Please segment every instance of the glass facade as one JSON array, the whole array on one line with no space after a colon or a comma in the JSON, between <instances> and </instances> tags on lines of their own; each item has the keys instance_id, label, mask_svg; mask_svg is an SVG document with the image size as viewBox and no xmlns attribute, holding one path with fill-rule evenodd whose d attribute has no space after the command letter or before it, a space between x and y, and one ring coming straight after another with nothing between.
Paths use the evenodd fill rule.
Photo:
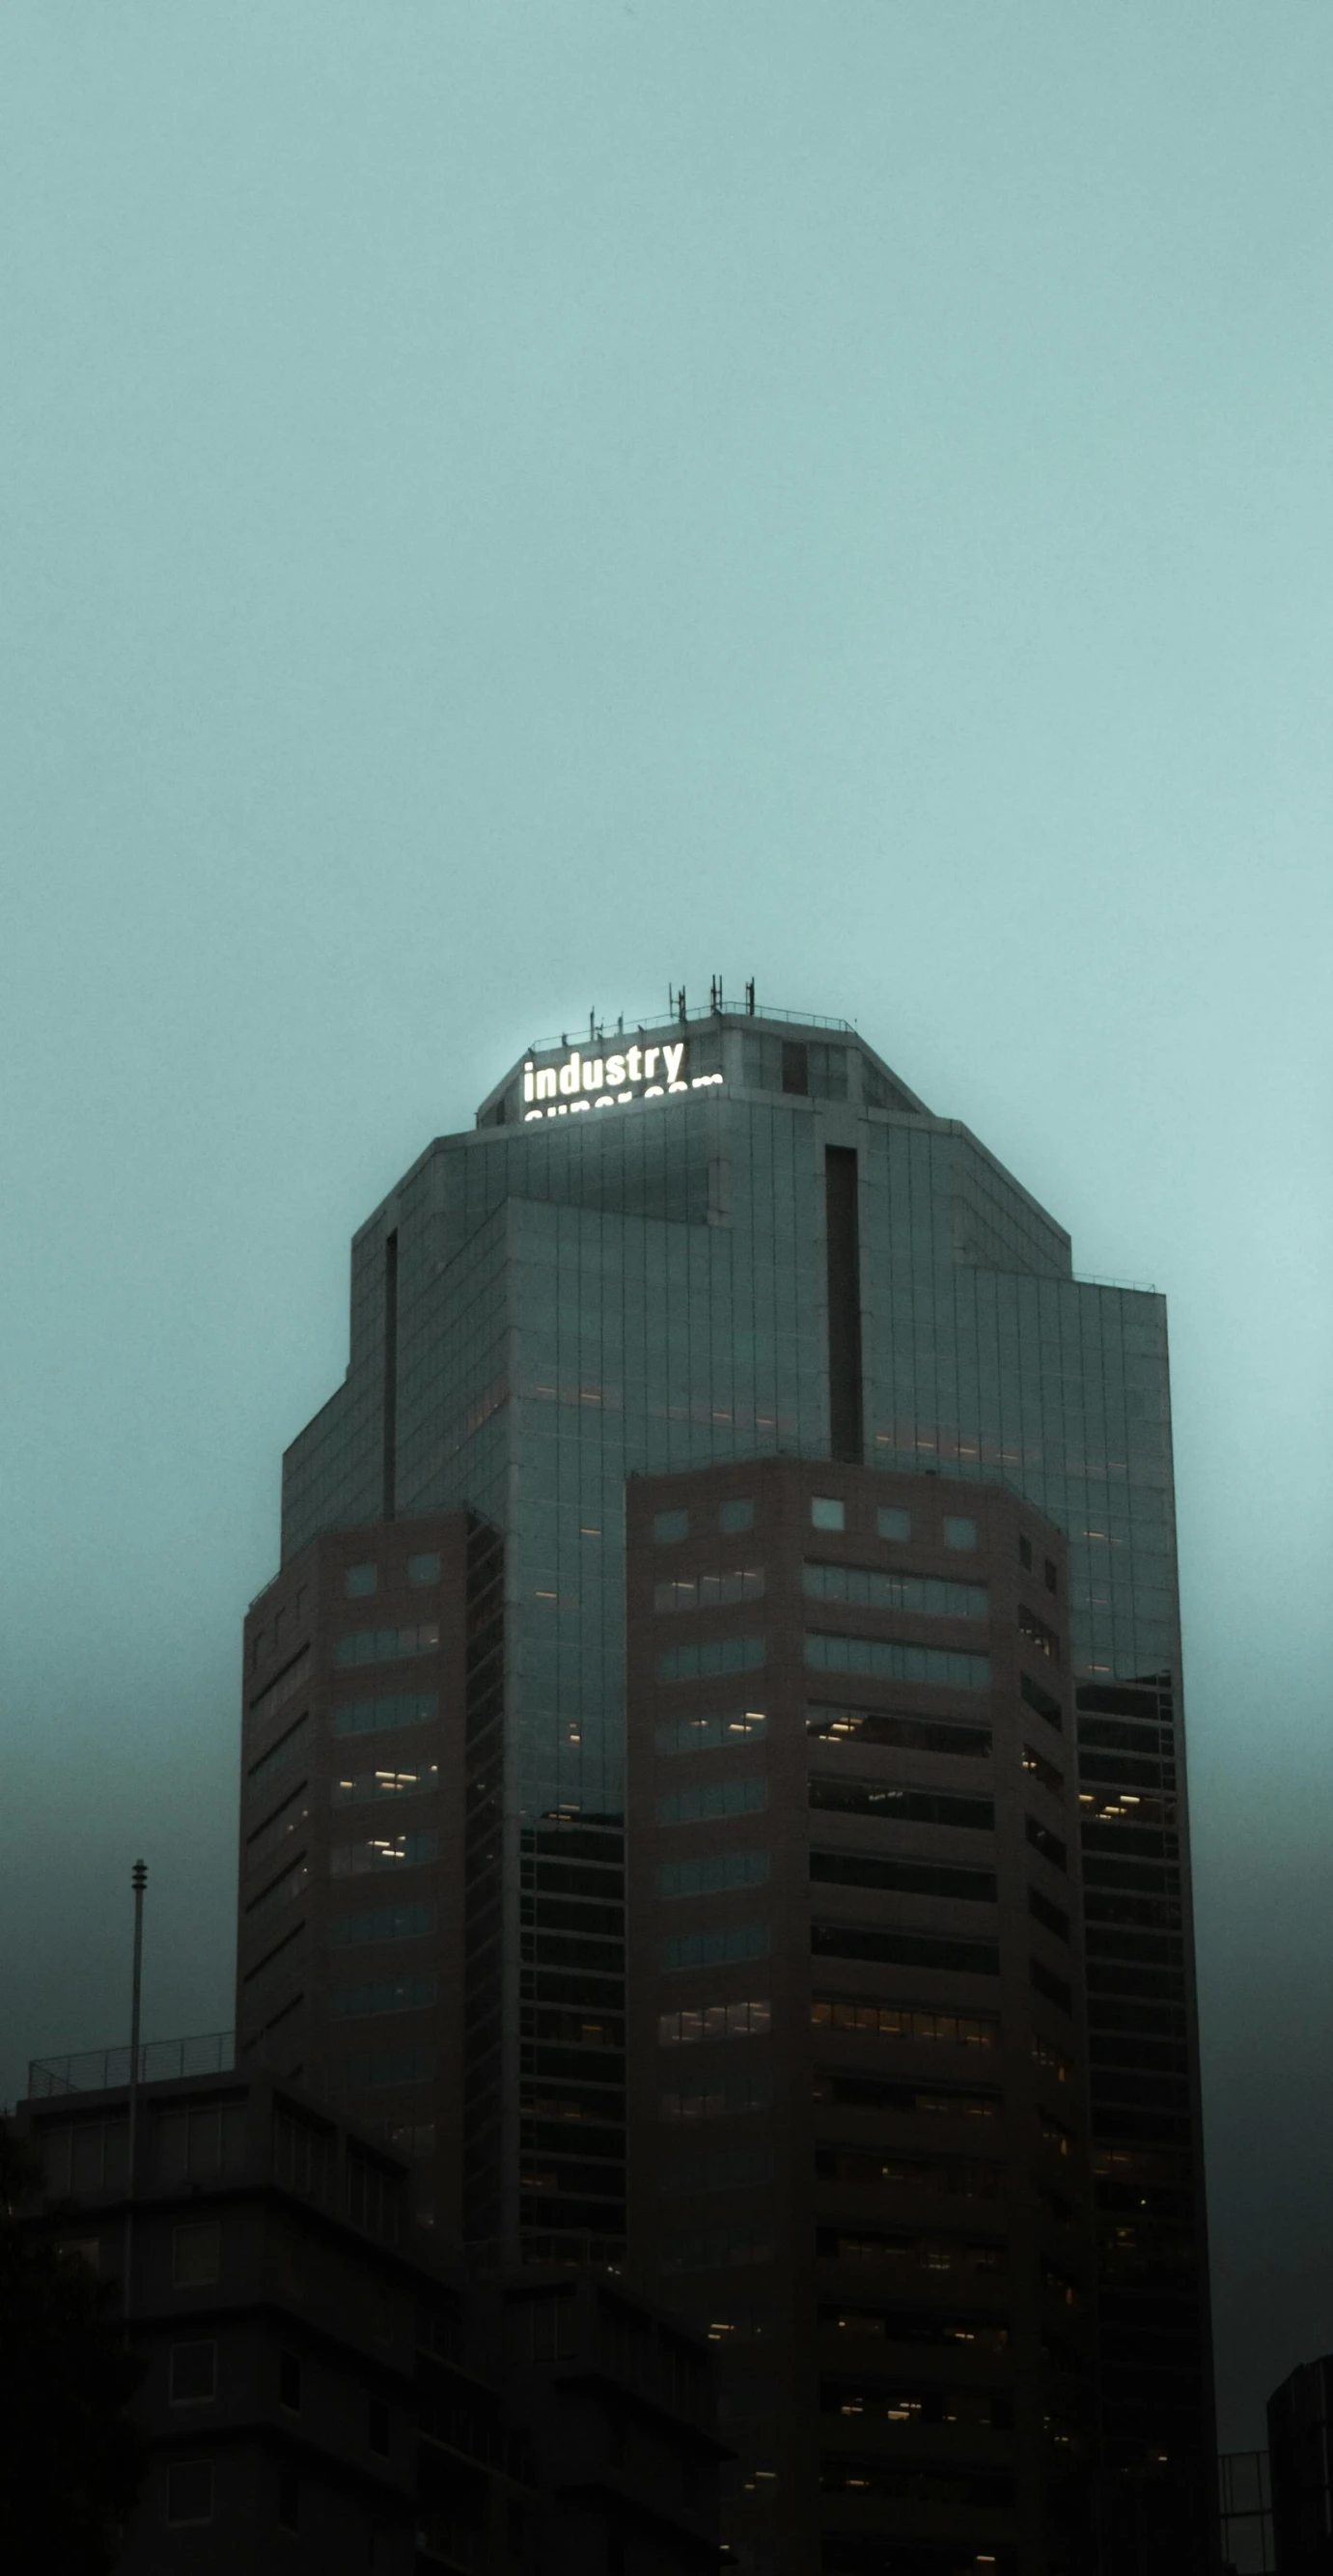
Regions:
<instances>
[{"instance_id":1,"label":"glass facade","mask_svg":"<svg viewBox=\"0 0 1333 2576\"><path fill-rule=\"evenodd\" d=\"M1109 2372L1110 2439L1129 2458L1175 2420L1196 2452L1206 2411L1206 2324L1166 1318L1157 1294L1075 1279L1068 1235L964 1126L931 1113L856 1036L765 1024L760 1014L668 1028L687 1048L676 1095L525 1107L520 1066L493 1093L474 1132L433 1142L354 1239L348 1377L286 1454L283 1558L324 1532L465 1509L504 1539L504 1919L517 1927L521 1844L558 1820L609 1833L624 1814L625 1480L774 1456L842 1457L852 1436L865 1466L918 1475L923 1502L869 1520L879 1544L935 1532L943 1560L918 1604L958 1620L985 1604L963 1577L974 1530L967 1487L1007 1485L1066 1533L1070 1674L1054 1668L1050 1568L1032 1567L1022 1625L1040 1778L1053 1750L1082 1777L1091 2011L1101 2016L1093 2117L1104 2148L1107 2289L1122 2349L1156 2317L1163 2374L1134 2390ZM983 1690L987 1661L958 1644L888 1646L852 1632L858 1587L812 1557L811 1728L844 1737L881 1722L835 1701L816 1676L879 1672ZM857 1354L859 1402L832 1413L828 1156L853 1157L859 1307ZM744 1673L764 1652L762 1604L745 1635L719 1584L717 1640L672 1646L664 1618L658 1678ZM1138 2157L1164 2172L1159 2222L1193 2247L1188 2264L1156 2260L1157 2209L1128 2220ZM424 1648L433 1629L351 1629L339 1661L403 1659ZM427 1834L343 1845L339 1873L408 1867ZM760 1924L725 1927L670 1965L764 1956L768 1935ZM685 1516L664 1514L655 1535L664 1548L686 1536ZM844 1524L815 1500L806 1540ZM742 1495L713 1529L749 1527ZM949 1750L948 1731L921 1719L921 1741ZM1158 2066L1141 2044L1160 2028L1168 2053ZM894 1593L890 1559L873 1598ZM1122 2225L1138 2250L1116 2257Z\"/></svg>"}]
</instances>

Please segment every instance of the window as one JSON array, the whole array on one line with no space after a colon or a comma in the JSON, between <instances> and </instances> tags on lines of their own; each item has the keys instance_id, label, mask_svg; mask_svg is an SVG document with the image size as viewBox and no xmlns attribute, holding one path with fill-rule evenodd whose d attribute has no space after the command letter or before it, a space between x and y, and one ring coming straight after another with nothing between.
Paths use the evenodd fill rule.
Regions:
<instances>
[{"instance_id":1,"label":"window","mask_svg":"<svg viewBox=\"0 0 1333 2576\"><path fill-rule=\"evenodd\" d=\"M991 1728L897 1713L811 1703L806 1706L806 1735L826 1740L833 1745L891 1746L969 1758L988 1758L992 1750Z\"/></svg>"},{"instance_id":2,"label":"window","mask_svg":"<svg viewBox=\"0 0 1333 2576\"><path fill-rule=\"evenodd\" d=\"M994 1871L912 1857L855 1851L811 1850L809 1861L810 1881L922 1894L989 1904L996 1902L997 1884Z\"/></svg>"},{"instance_id":3,"label":"window","mask_svg":"<svg viewBox=\"0 0 1333 2576\"><path fill-rule=\"evenodd\" d=\"M334 1807L430 1793L438 1786L438 1766L433 1762L409 1768L382 1767L342 1776L331 1783L331 1802Z\"/></svg>"},{"instance_id":4,"label":"window","mask_svg":"<svg viewBox=\"0 0 1333 2576\"><path fill-rule=\"evenodd\" d=\"M1029 1814L1026 1818L1026 1836L1029 1843L1045 1858L1062 1871L1068 1871L1067 1851L1065 1843L1037 1819Z\"/></svg>"},{"instance_id":5,"label":"window","mask_svg":"<svg viewBox=\"0 0 1333 2576\"><path fill-rule=\"evenodd\" d=\"M217 2346L214 2340L172 2345L169 2354L169 2402L173 2405L211 2402L216 2394L217 2364Z\"/></svg>"},{"instance_id":6,"label":"window","mask_svg":"<svg viewBox=\"0 0 1333 2576\"><path fill-rule=\"evenodd\" d=\"M440 1579L441 1561L438 1553L427 1552L408 1557L407 1566L407 1579L410 1586L421 1587L432 1585Z\"/></svg>"},{"instance_id":7,"label":"window","mask_svg":"<svg viewBox=\"0 0 1333 2576\"><path fill-rule=\"evenodd\" d=\"M688 1680L753 1669L764 1663L765 1647L762 1635L697 1641L668 1650L656 1658L655 1674L658 1682Z\"/></svg>"},{"instance_id":8,"label":"window","mask_svg":"<svg viewBox=\"0 0 1333 2576\"><path fill-rule=\"evenodd\" d=\"M437 1907L433 1899L415 1904L374 1909L335 1917L330 1926L330 1941L333 1946L364 1946L418 1937L431 1933L437 1928Z\"/></svg>"},{"instance_id":9,"label":"window","mask_svg":"<svg viewBox=\"0 0 1333 2576\"><path fill-rule=\"evenodd\" d=\"M659 1582L654 1589L654 1611L659 1614L723 1607L762 1596L765 1587L763 1568L752 1568Z\"/></svg>"},{"instance_id":10,"label":"window","mask_svg":"<svg viewBox=\"0 0 1333 2576\"><path fill-rule=\"evenodd\" d=\"M1020 1692L1025 1703L1032 1708L1058 1730L1063 1729L1063 1715L1060 1702L1023 1671L1020 1675Z\"/></svg>"},{"instance_id":11,"label":"window","mask_svg":"<svg viewBox=\"0 0 1333 2576\"><path fill-rule=\"evenodd\" d=\"M1039 2106L1037 2113L1038 2130L1042 2143L1062 2158L1067 2159L1072 2155L1075 2143L1074 2134L1051 2113Z\"/></svg>"},{"instance_id":12,"label":"window","mask_svg":"<svg viewBox=\"0 0 1333 2576\"><path fill-rule=\"evenodd\" d=\"M436 2073L437 2052L430 2048L406 2048L352 2055L343 2060L343 2077L351 2090L367 2090L432 2081Z\"/></svg>"},{"instance_id":13,"label":"window","mask_svg":"<svg viewBox=\"0 0 1333 2576\"><path fill-rule=\"evenodd\" d=\"M1022 1752L1022 1767L1055 1797L1062 1797L1064 1782L1063 1776L1057 1768L1031 1746L1025 1743Z\"/></svg>"},{"instance_id":14,"label":"window","mask_svg":"<svg viewBox=\"0 0 1333 2576\"><path fill-rule=\"evenodd\" d=\"M206 2523L212 2520L214 2508L214 2471L212 2462L173 2461L167 2467L166 2504L166 2522L171 2526Z\"/></svg>"},{"instance_id":15,"label":"window","mask_svg":"<svg viewBox=\"0 0 1333 2576\"><path fill-rule=\"evenodd\" d=\"M903 1609L933 1616L982 1621L989 1615L989 1597L985 1585L878 1569L813 1561L804 1566L803 1588L807 1598L872 1609Z\"/></svg>"},{"instance_id":16,"label":"window","mask_svg":"<svg viewBox=\"0 0 1333 2576\"><path fill-rule=\"evenodd\" d=\"M877 1531L880 1538L897 1543L908 1543L912 1534L911 1514L906 1508L895 1506L881 1506L877 1511Z\"/></svg>"},{"instance_id":17,"label":"window","mask_svg":"<svg viewBox=\"0 0 1333 2576\"><path fill-rule=\"evenodd\" d=\"M1069 1916L1064 1911L1049 1900L1036 1887L1028 1886L1028 1909L1031 1916L1064 1942L1068 1942L1070 1938Z\"/></svg>"},{"instance_id":18,"label":"window","mask_svg":"<svg viewBox=\"0 0 1333 2576\"><path fill-rule=\"evenodd\" d=\"M304 1688L310 1674L310 1651L307 1647L302 1649L284 1669L251 1703L249 1715L252 1726L265 1722Z\"/></svg>"},{"instance_id":19,"label":"window","mask_svg":"<svg viewBox=\"0 0 1333 2576\"><path fill-rule=\"evenodd\" d=\"M666 2196L696 2193L753 2189L773 2180L774 2160L771 2145L728 2147L706 2157L662 2165L659 2175L659 2191Z\"/></svg>"},{"instance_id":20,"label":"window","mask_svg":"<svg viewBox=\"0 0 1333 2576\"><path fill-rule=\"evenodd\" d=\"M1041 2066L1059 2083L1069 2082L1072 2071L1070 2061L1054 2042L1038 2031L1032 2034L1031 2048L1034 2061Z\"/></svg>"},{"instance_id":21,"label":"window","mask_svg":"<svg viewBox=\"0 0 1333 2576\"><path fill-rule=\"evenodd\" d=\"M245 2103L236 2101L154 2112L152 2119L152 2166L154 2175L163 2179L203 2179L214 2177L243 2157L245 2149Z\"/></svg>"},{"instance_id":22,"label":"window","mask_svg":"<svg viewBox=\"0 0 1333 2576\"><path fill-rule=\"evenodd\" d=\"M772 2069L763 2068L724 2077L720 2073L659 2096L659 2114L663 2119L680 2120L739 2114L770 2106L773 2098Z\"/></svg>"},{"instance_id":23,"label":"window","mask_svg":"<svg viewBox=\"0 0 1333 2576\"><path fill-rule=\"evenodd\" d=\"M437 1996L437 1978L432 1974L418 1974L397 1979L372 1982L334 1989L329 1998L330 2018L358 2018L427 2008L435 2003Z\"/></svg>"},{"instance_id":24,"label":"window","mask_svg":"<svg viewBox=\"0 0 1333 2576\"><path fill-rule=\"evenodd\" d=\"M370 2399L368 2413L368 2441L371 2452L383 2458L390 2454L390 2414L387 2402L382 2399Z\"/></svg>"},{"instance_id":25,"label":"window","mask_svg":"<svg viewBox=\"0 0 1333 2576\"><path fill-rule=\"evenodd\" d=\"M1054 1562L1048 1558L1044 1560L1044 1579L1046 1589L1053 1594L1058 1591L1058 1577L1057 1568Z\"/></svg>"},{"instance_id":26,"label":"window","mask_svg":"<svg viewBox=\"0 0 1333 2576\"><path fill-rule=\"evenodd\" d=\"M989 2048L996 2043L999 2025L995 2015L946 2011L850 1998L813 1998L811 2006L811 2026L868 2033L884 2037L939 2041L947 2044Z\"/></svg>"},{"instance_id":27,"label":"window","mask_svg":"<svg viewBox=\"0 0 1333 2576\"><path fill-rule=\"evenodd\" d=\"M773 2255L772 2229L744 2223L740 2226L716 2226L667 2239L663 2248L663 2272L677 2273L770 2262Z\"/></svg>"},{"instance_id":28,"label":"window","mask_svg":"<svg viewBox=\"0 0 1333 2576\"><path fill-rule=\"evenodd\" d=\"M300 2484L298 2472L294 2468L283 2465L278 2469L276 2519L280 2527L295 2532L300 2527Z\"/></svg>"},{"instance_id":29,"label":"window","mask_svg":"<svg viewBox=\"0 0 1333 2576\"><path fill-rule=\"evenodd\" d=\"M343 1586L344 1596L348 1598L366 1597L375 1594L378 1584L377 1566L369 1563L352 1566L344 1570Z\"/></svg>"},{"instance_id":30,"label":"window","mask_svg":"<svg viewBox=\"0 0 1333 2576\"><path fill-rule=\"evenodd\" d=\"M685 1539L689 1532L689 1513L683 1509L669 1509L655 1514L653 1521L653 1540L659 1545L676 1543Z\"/></svg>"},{"instance_id":31,"label":"window","mask_svg":"<svg viewBox=\"0 0 1333 2576\"><path fill-rule=\"evenodd\" d=\"M883 1640L812 1631L805 1638L805 1661L809 1668L834 1672L860 1673L879 1678L928 1683L945 1688L986 1690L990 1682L990 1659L983 1654L926 1647L895 1640Z\"/></svg>"},{"instance_id":32,"label":"window","mask_svg":"<svg viewBox=\"0 0 1333 2576\"><path fill-rule=\"evenodd\" d=\"M724 1534L737 1534L750 1530L754 1524L754 1502L752 1497L734 1497L726 1500L720 1505L718 1517L719 1530Z\"/></svg>"},{"instance_id":33,"label":"window","mask_svg":"<svg viewBox=\"0 0 1333 2576\"><path fill-rule=\"evenodd\" d=\"M429 1692L395 1694L343 1704L335 1708L333 1715L333 1732L336 1737L416 1726L435 1719L438 1707L437 1693Z\"/></svg>"},{"instance_id":34,"label":"window","mask_svg":"<svg viewBox=\"0 0 1333 2576\"><path fill-rule=\"evenodd\" d=\"M1072 2014L1072 1992L1070 1986L1047 1967L1043 1961L1033 1955L1030 1959L1030 1978L1033 1988L1068 2014Z\"/></svg>"},{"instance_id":35,"label":"window","mask_svg":"<svg viewBox=\"0 0 1333 2576\"><path fill-rule=\"evenodd\" d=\"M529 2296L506 2297L504 2309L505 2352L515 2362L548 2362L572 2356L578 2349L578 2314L572 2296L564 2291L552 2290Z\"/></svg>"},{"instance_id":36,"label":"window","mask_svg":"<svg viewBox=\"0 0 1333 2576\"><path fill-rule=\"evenodd\" d=\"M968 1941L930 1934L881 1929L877 1926L816 1922L811 1929L811 1949L814 1956L852 1959L932 1970L943 1970L999 1976L998 1945L992 1941Z\"/></svg>"},{"instance_id":37,"label":"window","mask_svg":"<svg viewBox=\"0 0 1333 2576\"><path fill-rule=\"evenodd\" d=\"M1059 1663L1059 1642L1056 1633L1025 1605L1019 1604L1017 1623L1020 1635L1035 1647L1037 1651L1054 1663Z\"/></svg>"},{"instance_id":38,"label":"window","mask_svg":"<svg viewBox=\"0 0 1333 2576\"><path fill-rule=\"evenodd\" d=\"M1018 1549L1020 1563L1025 1570L1032 1570L1033 1564L1033 1553L1031 1541L1027 1536L1019 1534Z\"/></svg>"},{"instance_id":39,"label":"window","mask_svg":"<svg viewBox=\"0 0 1333 2576\"><path fill-rule=\"evenodd\" d=\"M767 1883L770 1857L767 1851L744 1850L688 1859L661 1865L656 1872L656 1888L659 1896L672 1899L724 1892L735 1888Z\"/></svg>"},{"instance_id":40,"label":"window","mask_svg":"<svg viewBox=\"0 0 1333 2576\"><path fill-rule=\"evenodd\" d=\"M975 1551L977 1544L977 1529L975 1520L966 1516L946 1516L943 1521L943 1542L946 1548L962 1551Z\"/></svg>"},{"instance_id":41,"label":"window","mask_svg":"<svg viewBox=\"0 0 1333 2576\"><path fill-rule=\"evenodd\" d=\"M181 2223L172 2228L172 2283L177 2289L215 2284L220 2278L220 2229L218 2221Z\"/></svg>"},{"instance_id":42,"label":"window","mask_svg":"<svg viewBox=\"0 0 1333 2576\"><path fill-rule=\"evenodd\" d=\"M721 1749L761 1738L766 1734L766 1716L761 1712L746 1711L723 1715L703 1715L667 1721L656 1728L655 1748L659 1757Z\"/></svg>"},{"instance_id":43,"label":"window","mask_svg":"<svg viewBox=\"0 0 1333 2576\"><path fill-rule=\"evenodd\" d=\"M282 2351L279 2355L278 2388L279 2403L289 2411L300 2412L302 2400L302 2366L300 2356L290 2351Z\"/></svg>"},{"instance_id":44,"label":"window","mask_svg":"<svg viewBox=\"0 0 1333 2576\"><path fill-rule=\"evenodd\" d=\"M813 1527L820 1530L842 1532L845 1527L845 1504L840 1498L813 1496L810 1503L810 1520Z\"/></svg>"},{"instance_id":45,"label":"window","mask_svg":"<svg viewBox=\"0 0 1333 2576\"><path fill-rule=\"evenodd\" d=\"M306 1854L302 1851L245 1906L247 1920L261 1919L264 1915L297 1900L303 1895L309 1876Z\"/></svg>"},{"instance_id":46,"label":"window","mask_svg":"<svg viewBox=\"0 0 1333 2576\"><path fill-rule=\"evenodd\" d=\"M769 1925L752 1923L726 1926L715 1930L690 1932L671 1937L659 1944L659 1965L666 1972L704 1966L716 1966L768 1956L771 1944Z\"/></svg>"},{"instance_id":47,"label":"window","mask_svg":"<svg viewBox=\"0 0 1333 2576\"><path fill-rule=\"evenodd\" d=\"M309 1717L302 1715L285 1732L268 1751L248 1768L247 1787L249 1792L266 1785L271 1777L305 1755Z\"/></svg>"},{"instance_id":48,"label":"window","mask_svg":"<svg viewBox=\"0 0 1333 2576\"><path fill-rule=\"evenodd\" d=\"M339 1666L366 1664L409 1657L434 1650L439 1644L439 1621L426 1621L403 1627L347 1632L336 1641L333 1661Z\"/></svg>"},{"instance_id":49,"label":"window","mask_svg":"<svg viewBox=\"0 0 1333 2576\"><path fill-rule=\"evenodd\" d=\"M334 1877L425 1865L435 1861L438 1853L438 1836L434 1831L385 1835L350 1844L333 1846L330 1853L330 1874Z\"/></svg>"},{"instance_id":50,"label":"window","mask_svg":"<svg viewBox=\"0 0 1333 2576\"><path fill-rule=\"evenodd\" d=\"M692 2005L658 2017L658 2039L660 2045L690 2044L706 2040L768 2035L771 2028L771 2003L766 2000L745 2000L722 2003Z\"/></svg>"},{"instance_id":51,"label":"window","mask_svg":"<svg viewBox=\"0 0 1333 2576\"><path fill-rule=\"evenodd\" d=\"M768 1805L768 1781L761 1776L734 1780L705 1782L672 1792L657 1801L657 1822L665 1826L701 1822L766 1810Z\"/></svg>"},{"instance_id":52,"label":"window","mask_svg":"<svg viewBox=\"0 0 1333 2576\"><path fill-rule=\"evenodd\" d=\"M814 1777L809 1781L808 1798L810 1808L858 1815L885 1822L917 1822L967 1829L994 1830L994 1800L934 1790L905 1788L880 1781Z\"/></svg>"}]
</instances>

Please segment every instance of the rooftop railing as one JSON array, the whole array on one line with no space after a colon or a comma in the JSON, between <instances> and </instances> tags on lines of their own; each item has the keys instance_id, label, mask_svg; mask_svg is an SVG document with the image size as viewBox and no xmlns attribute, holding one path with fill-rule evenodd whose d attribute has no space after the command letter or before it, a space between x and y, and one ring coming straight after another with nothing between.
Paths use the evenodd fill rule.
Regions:
<instances>
[{"instance_id":1,"label":"rooftop railing","mask_svg":"<svg viewBox=\"0 0 1333 2576\"><path fill-rule=\"evenodd\" d=\"M28 2073L28 2094L31 2099L128 2087L131 2071L131 2049L126 2045L30 2061ZM235 2070L235 2033L231 2030L177 2039L143 2043L139 2049L138 2081L144 2083L230 2072Z\"/></svg>"},{"instance_id":2,"label":"rooftop railing","mask_svg":"<svg viewBox=\"0 0 1333 2576\"><path fill-rule=\"evenodd\" d=\"M531 1054L547 1054L555 1049L587 1043L608 1044L617 1036L631 1036L678 1024L716 1019L774 1021L806 1028L824 1029L855 1037L858 1033L854 1024L842 1018L766 1004L750 1008L720 999L682 1009L673 997L665 1012L618 1015L614 1023L590 1014L586 1035L579 1025L544 1041L532 1042Z\"/></svg>"}]
</instances>

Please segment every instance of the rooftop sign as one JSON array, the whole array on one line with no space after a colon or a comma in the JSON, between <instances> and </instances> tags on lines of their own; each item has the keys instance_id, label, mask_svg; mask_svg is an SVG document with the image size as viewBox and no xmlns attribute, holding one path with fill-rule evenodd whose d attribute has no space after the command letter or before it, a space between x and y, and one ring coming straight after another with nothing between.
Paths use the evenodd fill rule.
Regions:
<instances>
[{"instance_id":1,"label":"rooftop sign","mask_svg":"<svg viewBox=\"0 0 1333 2576\"><path fill-rule=\"evenodd\" d=\"M631 1044L620 1051L596 1056L573 1049L563 1061L540 1064L529 1058L523 1066L523 1094L526 1122L595 1108L605 1109L722 1084L722 1073L712 1072L686 1078L689 1041L683 1038L669 1043Z\"/></svg>"}]
</instances>

